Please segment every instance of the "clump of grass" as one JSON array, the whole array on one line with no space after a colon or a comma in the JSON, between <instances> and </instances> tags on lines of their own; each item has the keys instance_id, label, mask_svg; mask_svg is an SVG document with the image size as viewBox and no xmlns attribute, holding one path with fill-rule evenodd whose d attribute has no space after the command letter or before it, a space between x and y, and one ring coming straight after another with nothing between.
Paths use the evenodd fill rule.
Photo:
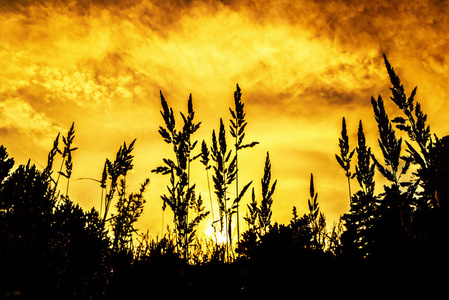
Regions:
<instances>
[{"instance_id":1,"label":"clump of grass","mask_svg":"<svg viewBox=\"0 0 449 300\"><path fill-rule=\"evenodd\" d=\"M268 233L271 226L271 222L272 212L271 207L273 203L273 196L277 183L277 179L271 185L271 164L268 151L267 152L264 169L264 174L261 180L262 192L262 199L259 206L256 199L254 187L252 190L252 196L250 204L247 205L248 211L244 219L247 222L248 228L243 234L242 241L238 243L238 253L247 257L251 256L257 247Z\"/></svg>"},{"instance_id":2,"label":"clump of grass","mask_svg":"<svg viewBox=\"0 0 449 300\"><path fill-rule=\"evenodd\" d=\"M103 170L102 176L102 180L100 181L100 185L102 189L106 190L106 193L103 201L105 209L103 216L103 224L108 220L107 218L111 204L119 183L119 179L123 180L122 187L122 194L125 195L126 185L126 175L133 167L132 163L134 156L131 154L134 148L135 138L128 146L125 141L122 147L120 147L116 155L114 162L112 162L108 159L106 159L105 166ZM107 181L109 181L109 191L107 191L107 185Z\"/></svg>"},{"instance_id":3,"label":"clump of grass","mask_svg":"<svg viewBox=\"0 0 449 300\"><path fill-rule=\"evenodd\" d=\"M68 195L70 180L73 170L72 152L78 149L76 146L72 148L72 144L75 137L74 121L67 134L67 137L62 136L64 147L62 151L59 148L59 140L60 134L59 132L53 144L53 148L51 150L48 155L47 165L43 171L43 175L48 178L49 181L53 183L52 191L51 196L53 200L59 199L58 194L56 193L59 182L60 176L66 177L67 181L65 195L63 196L64 200L68 198ZM57 174L58 174L55 181L52 177L52 172L54 160L58 153L62 158L60 168ZM65 170L63 170L65 165Z\"/></svg>"},{"instance_id":4,"label":"clump of grass","mask_svg":"<svg viewBox=\"0 0 449 300\"><path fill-rule=\"evenodd\" d=\"M271 207L273 203L273 195L276 187L277 181L276 179L271 185L271 162L269 157L269 153L267 152L264 169L264 174L261 180L262 192L262 199L259 207L255 195L255 191L253 187L252 192L252 199L251 203L247 205L248 209L248 215L244 218L248 225L250 229L255 231L259 237L265 235L268 231L271 225L271 221L272 213Z\"/></svg>"},{"instance_id":5,"label":"clump of grass","mask_svg":"<svg viewBox=\"0 0 449 300\"><path fill-rule=\"evenodd\" d=\"M414 182L402 182L401 185L408 186L408 195L414 195L419 185L423 191L418 192L420 196L416 204L425 207L438 207L439 203L435 196L436 192L435 175L438 168L438 160L436 157L437 149L441 144L439 139L434 133L434 141L432 138L430 127L427 123L427 116L423 111L420 103L415 100L417 86L413 90L408 98L406 94L403 85L384 54L384 60L392 86L390 89L392 93L391 99L403 113L406 118L399 116L394 118L391 122L395 124L397 129L406 133L411 141L404 140L407 147L406 151L408 155L401 157L405 162L405 171L407 171L408 165L415 165L417 171L412 173Z\"/></svg>"},{"instance_id":6,"label":"clump of grass","mask_svg":"<svg viewBox=\"0 0 449 300\"><path fill-rule=\"evenodd\" d=\"M125 180L122 178L119 193L119 198L116 204L116 215L112 214L111 219L112 231L114 236L113 241L113 250L117 252L123 252L133 254L134 249L133 234L137 234L138 230L135 226L143 211L146 201L143 196L147 186L149 183L149 179L147 179L142 183L138 193L131 193L127 198L125 192Z\"/></svg>"},{"instance_id":7,"label":"clump of grass","mask_svg":"<svg viewBox=\"0 0 449 300\"><path fill-rule=\"evenodd\" d=\"M315 191L313 176L311 173L309 193L310 191L310 197L308 200L308 206L309 210L308 219L312 232L312 237L311 244L317 249L324 249L326 242L326 222L324 214L320 211L317 199L318 199L318 194Z\"/></svg>"},{"instance_id":8,"label":"clump of grass","mask_svg":"<svg viewBox=\"0 0 449 300\"><path fill-rule=\"evenodd\" d=\"M344 232L343 237L346 241L346 249L352 248L353 255L365 257L369 254L374 243L373 239L370 236L373 230L373 225L376 217L378 204L378 196L374 195L375 185L374 177L376 164L371 161L373 157L371 152L371 148L366 145L365 135L363 129L362 121L359 121L359 125L357 134L358 140L358 144L356 148L358 162L355 168L355 175L361 189L351 197L350 206L350 213L342 216L342 219L347 230Z\"/></svg>"},{"instance_id":9,"label":"clump of grass","mask_svg":"<svg viewBox=\"0 0 449 300\"><path fill-rule=\"evenodd\" d=\"M189 253L189 245L193 242L196 231L195 227L208 215L202 206L202 201L200 195L197 199L195 192L195 185L190 183L190 163L201 155L192 156L192 152L197 145L197 141L192 141L192 135L199 129L201 122L197 123L194 122L195 111L193 109L192 95L189 96L188 105L188 111L187 115L180 113L184 123L181 130L176 130L176 123L172 108L170 108L161 91L160 95L162 108L161 112L165 125L159 127L159 133L166 143L171 144L176 158L175 160L167 158L163 159L164 165L156 168L152 172L170 175L170 184L168 187L168 194L161 196L163 203L163 212L167 206L173 211L175 228L175 233L177 237L177 249L181 249L183 253L183 257L188 261ZM189 210L191 207L196 214L192 221L189 221Z\"/></svg>"},{"instance_id":10,"label":"clump of grass","mask_svg":"<svg viewBox=\"0 0 449 300\"><path fill-rule=\"evenodd\" d=\"M222 118L220 121L218 140L214 129L212 133L211 159L215 162L213 180L219 208L220 224L220 229L221 233L225 232L226 240L226 255L228 262L233 255L232 238L232 216L236 213L240 201L252 182L248 183L240 192L229 207L228 203L231 199L228 195L228 186L233 183L236 178L237 170L236 157L235 154L231 160L232 150L227 150L226 133Z\"/></svg>"},{"instance_id":11,"label":"clump of grass","mask_svg":"<svg viewBox=\"0 0 449 300\"><path fill-rule=\"evenodd\" d=\"M212 133L212 138L211 157L215 164L213 167L214 171L213 179L215 191L217 198L219 210L219 219L220 231L221 233L225 232L226 238L226 256L229 260L229 224L228 226L229 219L228 201L230 200L227 195L228 185L235 180L235 176L236 162L235 157L231 160L232 150L227 151L226 135L224 125L222 119L220 119L220 124L218 140L214 129Z\"/></svg>"},{"instance_id":12,"label":"clump of grass","mask_svg":"<svg viewBox=\"0 0 449 300\"><path fill-rule=\"evenodd\" d=\"M371 102L373 107L375 119L378 125L379 136L378 143L383 155L385 166L389 167L388 169L378 162L374 155L371 156L378 169L381 174L396 186L399 186L399 180L402 175L406 173L410 165L410 161L407 162L399 173L399 167L401 155L402 138L397 139L395 132L385 110L384 103L380 95L377 100L372 97Z\"/></svg>"}]
</instances>

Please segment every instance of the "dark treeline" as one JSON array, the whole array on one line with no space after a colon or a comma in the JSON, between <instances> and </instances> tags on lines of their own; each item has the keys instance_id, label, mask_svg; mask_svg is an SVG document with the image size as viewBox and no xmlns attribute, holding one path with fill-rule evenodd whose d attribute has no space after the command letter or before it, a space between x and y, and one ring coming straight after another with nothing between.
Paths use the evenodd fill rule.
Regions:
<instances>
[{"instance_id":1,"label":"dark treeline","mask_svg":"<svg viewBox=\"0 0 449 300\"><path fill-rule=\"evenodd\" d=\"M151 185L146 178L137 192L127 192L126 175L133 167L133 150L135 141L121 145L114 160L106 159L101 179L97 180L102 191L100 210L84 211L70 200L69 189L73 166L75 128L73 123L66 136L58 135L48 156L47 166L42 170L29 163L15 167L4 146L0 146L0 263L1 269L0 298L61 299L116 299L183 298L187 299L236 298L363 298L367 299L416 297L421 294L427 298L439 296L447 282L449 201L449 137L440 138L431 132L420 104L415 98L416 88L407 96L398 76L384 56L391 84L391 99L402 114L390 119L381 96L371 99L374 116L378 126L380 155L376 155L366 143L361 119L358 125L356 146L351 148L344 117L339 142L340 153L335 156L347 179L350 211L342 216L339 222L329 227L320 208L313 175L311 175L307 211L301 215L294 206L289 224L271 223L272 209L277 181L272 179L270 157L267 153L260 185L262 193L258 196L259 185L252 182L239 183L239 152L257 146L258 142L246 142L245 129L247 125L241 91L238 85L234 94L235 107L230 109L229 132L221 118L218 131L212 130L211 142L195 140L194 135L202 123L196 121L192 98L188 99L187 114L181 113L179 123L161 92L163 126L159 128L160 136L174 149L153 172L169 178L166 194L161 196L163 213L168 207L173 217L173 229L167 228L163 237L151 237L135 227L144 210L144 192ZM204 165L210 195L211 211L206 211L203 200L196 192L190 173L192 162ZM210 213L215 236L207 239L197 234L197 227ZM376 187L374 176L377 171L385 178L383 187ZM251 200L244 211L240 205L241 199L249 193ZM239 222L239 214L244 214L245 226ZM218 242L217 236L225 236L225 242ZM217 202L218 211L213 211L213 201ZM63 192L60 187L63 180L66 188Z\"/></svg>"}]
</instances>

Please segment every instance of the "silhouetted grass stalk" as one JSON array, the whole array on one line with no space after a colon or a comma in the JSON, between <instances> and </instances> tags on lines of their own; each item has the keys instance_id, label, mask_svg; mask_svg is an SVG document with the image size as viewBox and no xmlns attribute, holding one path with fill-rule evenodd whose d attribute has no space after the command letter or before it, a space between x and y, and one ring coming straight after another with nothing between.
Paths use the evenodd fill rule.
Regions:
<instances>
[{"instance_id":1,"label":"silhouetted grass stalk","mask_svg":"<svg viewBox=\"0 0 449 300\"><path fill-rule=\"evenodd\" d=\"M51 193L51 199L56 200L56 192L59 182L61 176L67 178L67 182L66 189L64 196L66 200L68 197L69 186L73 168L72 152L78 149L76 148L72 148L72 144L75 136L74 123L72 123L70 128L67 134L67 137L63 136L64 148L62 152L58 147L59 143L59 138L60 134L58 134L54 142L53 147L48 156L47 166L42 173L54 183ZM61 155L62 159L60 167L57 176L56 180L53 180L51 176L54 159L58 153ZM62 171L65 165L65 172Z\"/></svg>"},{"instance_id":2,"label":"silhouetted grass stalk","mask_svg":"<svg viewBox=\"0 0 449 300\"><path fill-rule=\"evenodd\" d=\"M226 240L226 258L229 262L230 257L230 253L229 220L228 218L229 214L227 203L228 200L227 195L227 190L228 186L235 178L235 156L232 160L230 159L232 152L231 150L227 151L226 135L222 119L220 119L220 125L218 139L213 129L212 136L211 158L215 162L213 180L219 208L220 224L220 231L222 234L224 229Z\"/></svg>"},{"instance_id":3,"label":"silhouetted grass stalk","mask_svg":"<svg viewBox=\"0 0 449 300\"><path fill-rule=\"evenodd\" d=\"M350 180L356 175L352 175L350 169L350 163L355 151L355 149L350 152L349 143L349 138L347 132L345 119L343 116L342 123L342 127L341 136L339 139L340 156L335 155L338 162L345 172L345 176L347 177L349 196L349 201L351 201L352 194L351 189L351 184Z\"/></svg>"},{"instance_id":4,"label":"silhouetted grass stalk","mask_svg":"<svg viewBox=\"0 0 449 300\"><path fill-rule=\"evenodd\" d=\"M234 93L234 97L235 111L229 108L232 118L230 120L231 124L230 129L231 136L235 138L235 157L236 173L235 177L236 185L236 196L240 195L239 194L239 181L238 174L239 176L238 159L238 150L249 147L251 148L258 144L258 142L254 142L247 144L243 144L243 140L245 136L245 132L244 131L247 124L245 120L244 104L241 99L242 94L239 86L237 83L236 87L236 91ZM239 244L240 238L239 203L237 203L236 211L237 223L237 241Z\"/></svg>"},{"instance_id":5,"label":"silhouetted grass stalk","mask_svg":"<svg viewBox=\"0 0 449 300\"><path fill-rule=\"evenodd\" d=\"M212 196L210 185L209 173L208 171L211 167L209 164L209 157L210 153L208 149L208 147L205 141L203 139L201 149L201 157L200 161L205 167L207 181L209 197L210 201L212 220L212 225L214 232L215 243L217 244L216 228L215 223L215 219L213 207Z\"/></svg>"},{"instance_id":6,"label":"silhouetted grass stalk","mask_svg":"<svg viewBox=\"0 0 449 300\"><path fill-rule=\"evenodd\" d=\"M362 121L360 120L358 130L358 147L356 148L357 154L358 163L355 168L356 168L356 177L362 190L364 194L372 196L374 193L375 184L374 180L375 164L371 164L371 148L366 146L366 141L363 129Z\"/></svg>"},{"instance_id":7,"label":"silhouetted grass stalk","mask_svg":"<svg viewBox=\"0 0 449 300\"><path fill-rule=\"evenodd\" d=\"M173 146L173 151L176 157L176 163L170 159L163 159L164 165L152 170L152 172L170 175L170 185L167 187L169 194L161 196L163 203L163 212L168 204L174 215L175 233L177 237L177 252L180 247L184 257L188 262L189 250L189 244L193 241L196 232L195 228L199 223L208 213L203 211L201 197L196 198L195 193L195 185L190 183L190 163L199 157L202 154L192 157L191 154L195 147L198 141L191 143L191 137L198 129L201 123L194 123L194 117L195 113L193 109L192 95L189 96L188 105L188 112L187 116L181 113L184 124L181 131L177 131L172 108L169 107L161 91L160 95L162 108L161 113L166 127L159 126L159 132L165 142ZM196 217L189 221L189 209L193 207Z\"/></svg>"},{"instance_id":8,"label":"silhouetted grass stalk","mask_svg":"<svg viewBox=\"0 0 449 300\"><path fill-rule=\"evenodd\" d=\"M130 154L133 150L134 144L136 140L135 139L127 146L125 142L119 149L116 155L114 162L112 162L108 159L106 159L105 166L106 171L108 175L110 182L110 186L109 190L106 194L104 200L105 206L104 204L105 209L103 217L103 224L108 221L107 217L113 198L118 186L118 179L122 176L125 183L127 172L133 168L132 161L134 156ZM100 186L106 190L106 180L101 179Z\"/></svg>"},{"instance_id":9,"label":"silhouetted grass stalk","mask_svg":"<svg viewBox=\"0 0 449 300\"><path fill-rule=\"evenodd\" d=\"M386 112L383 101L380 95L379 95L378 99L371 98L375 119L378 125L379 136L378 143L383 155L385 164L389 169L378 162L374 155L371 156L381 174L396 186L398 187L400 177L407 172L410 163L409 160L399 173L399 166L401 155L402 138L397 139L394 130Z\"/></svg>"},{"instance_id":10,"label":"silhouetted grass stalk","mask_svg":"<svg viewBox=\"0 0 449 300\"><path fill-rule=\"evenodd\" d=\"M248 212L244 219L247 223L250 231L254 232L259 241L264 235L268 233L271 224L273 197L277 182L276 179L272 185L271 182L271 162L269 157L269 153L267 152L264 168L264 172L263 176L261 180L262 194L262 199L259 207L256 199L254 187L252 190L252 199L251 203L247 205L249 214Z\"/></svg>"}]
</instances>

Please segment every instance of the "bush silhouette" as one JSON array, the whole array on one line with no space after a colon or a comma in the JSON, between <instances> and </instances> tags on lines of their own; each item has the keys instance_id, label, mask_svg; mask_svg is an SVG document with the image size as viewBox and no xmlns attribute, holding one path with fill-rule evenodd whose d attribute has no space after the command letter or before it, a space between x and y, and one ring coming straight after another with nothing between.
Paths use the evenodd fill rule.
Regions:
<instances>
[{"instance_id":1,"label":"bush silhouette","mask_svg":"<svg viewBox=\"0 0 449 300\"><path fill-rule=\"evenodd\" d=\"M24 294L35 297L52 295L56 297L100 295L106 290L111 269L108 265L109 253L109 242L97 211L83 212L79 206L74 204L67 198L57 205L53 199L48 177L29 164L20 166L1 183L0 194L1 211L0 220L1 227L0 256L4 267L2 274L3 292L18 290ZM3 164L8 169L11 164ZM7 170L2 169L2 174Z\"/></svg>"}]
</instances>

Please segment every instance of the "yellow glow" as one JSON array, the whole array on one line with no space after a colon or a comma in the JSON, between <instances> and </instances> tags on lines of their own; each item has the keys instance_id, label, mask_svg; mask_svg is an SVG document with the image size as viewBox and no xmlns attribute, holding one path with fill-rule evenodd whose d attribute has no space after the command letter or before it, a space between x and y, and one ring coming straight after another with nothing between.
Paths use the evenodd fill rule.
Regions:
<instances>
[{"instance_id":1,"label":"yellow glow","mask_svg":"<svg viewBox=\"0 0 449 300\"><path fill-rule=\"evenodd\" d=\"M226 244L226 236L223 232L223 234L218 230L214 230L212 226L210 226L204 231L205 235L213 241L215 242L215 241L219 244Z\"/></svg>"}]
</instances>

